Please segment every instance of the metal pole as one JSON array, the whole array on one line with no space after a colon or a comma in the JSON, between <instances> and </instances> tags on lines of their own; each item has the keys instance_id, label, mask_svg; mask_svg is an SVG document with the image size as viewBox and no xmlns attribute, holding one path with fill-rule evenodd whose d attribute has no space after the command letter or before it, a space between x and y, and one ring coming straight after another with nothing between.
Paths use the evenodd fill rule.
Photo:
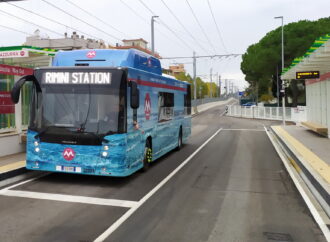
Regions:
<instances>
[{"instance_id":1,"label":"metal pole","mask_svg":"<svg viewBox=\"0 0 330 242\"><path fill-rule=\"evenodd\" d=\"M155 52L154 49L154 24L155 20L153 20L159 16L152 16L151 19L151 51L153 56Z\"/></svg>"},{"instance_id":2,"label":"metal pole","mask_svg":"<svg viewBox=\"0 0 330 242\"><path fill-rule=\"evenodd\" d=\"M210 70L210 98L212 98L212 67Z\"/></svg>"},{"instance_id":3,"label":"metal pole","mask_svg":"<svg viewBox=\"0 0 330 242\"><path fill-rule=\"evenodd\" d=\"M194 95L195 103L194 110L196 114L197 112L197 90L196 75L196 54L194 50L193 55L193 74L194 90Z\"/></svg>"},{"instance_id":4,"label":"metal pole","mask_svg":"<svg viewBox=\"0 0 330 242\"><path fill-rule=\"evenodd\" d=\"M282 28L281 32L282 38L282 69L281 71L285 70L284 69L284 33L283 16L278 16L280 17L275 17L275 19L281 19ZM282 87L281 91L282 95L282 105L283 113L282 111L283 115L283 124L285 127L285 93L284 80L282 80Z\"/></svg>"},{"instance_id":5,"label":"metal pole","mask_svg":"<svg viewBox=\"0 0 330 242\"><path fill-rule=\"evenodd\" d=\"M285 120L286 111L285 108L285 93L284 80L282 80L282 90L283 94L282 99L283 115L283 123L284 127L286 125ZM282 72L284 69L284 32L283 19L283 15L281 19L282 21Z\"/></svg>"},{"instance_id":6,"label":"metal pole","mask_svg":"<svg viewBox=\"0 0 330 242\"><path fill-rule=\"evenodd\" d=\"M278 71L278 65L275 67L277 67L276 70L277 71L276 74L277 88L277 106L279 107L280 102L279 101L280 97L279 92L280 92L279 88L279 84Z\"/></svg>"},{"instance_id":7,"label":"metal pole","mask_svg":"<svg viewBox=\"0 0 330 242\"><path fill-rule=\"evenodd\" d=\"M219 99L221 95L221 75L218 76L219 86Z\"/></svg>"}]
</instances>

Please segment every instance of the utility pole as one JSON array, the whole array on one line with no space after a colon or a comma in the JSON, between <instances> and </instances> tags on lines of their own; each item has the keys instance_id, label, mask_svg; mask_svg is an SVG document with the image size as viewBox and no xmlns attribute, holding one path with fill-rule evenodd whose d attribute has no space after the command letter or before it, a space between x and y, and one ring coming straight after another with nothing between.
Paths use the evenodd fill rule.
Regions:
<instances>
[{"instance_id":1,"label":"utility pole","mask_svg":"<svg viewBox=\"0 0 330 242\"><path fill-rule=\"evenodd\" d=\"M154 42L154 26L155 18L157 18L160 16L152 16L151 19L151 47L152 55L156 54L155 53Z\"/></svg>"},{"instance_id":2,"label":"utility pole","mask_svg":"<svg viewBox=\"0 0 330 242\"><path fill-rule=\"evenodd\" d=\"M277 70L276 74L277 88L277 105L279 108L280 103L279 101L280 99L279 91L280 93L279 86L279 82L278 73L279 75L278 70L278 64L276 67L276 72Z\"/></svg>"},{"instance_id":3,"label":"utility pole","mask_svg":"<svg viewBox=\"0 0 330 242\"><path fill-rule=\"evenodd\" d=\"M210 97L211 99L213 95L211 94L213 94L212 91L212 67L210 70Z\"/></svg>"},{"instance_id":4,"label":"utility pole","mask_svg":"<svg viewBox=\"0 0 330 242\"><path fill-rule=\"evenodd\" d=\"M219 98L221 95L221 75L218 76L219 88Z\"/></svg>"},{"instance_id":5,"label":"utility pole","mask_svg":"<svg viewBox=\"0 0 330 242\"><path fill-rule=\"evenodd\" d=\"M280 17L275 17L275 19L281 19L282 29L282 34L281 32L282 36L282 72L284 69L284 31L283 26L284 28L283 23L283 16L278 16ZM285 127L285 89L283 79L282 81L282 87L281 91L282 95L282 101L283 117L283 124Z\"/></svg>"},{"instance_id":6,"label":"utility pole","mask_svg":"<svg viewBox=\"0 0 330 242\"><path fill-rule=\"evenodd\" d=\"M197 88L196 73L196 54L194 50L193 55L193 73L194 89L194 100L195 98L194 112L197 113Z\"/></svg>"}]
</instances>

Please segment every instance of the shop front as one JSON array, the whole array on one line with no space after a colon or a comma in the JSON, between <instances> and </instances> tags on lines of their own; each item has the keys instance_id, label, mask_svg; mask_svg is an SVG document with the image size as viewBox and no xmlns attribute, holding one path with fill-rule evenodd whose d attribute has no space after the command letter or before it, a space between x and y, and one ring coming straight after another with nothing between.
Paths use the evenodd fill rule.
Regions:
<instances>
[{"instance_id":1,"label":"shop front","mask_svg":"<svg viewBox=\"0 0 330 242\"><path fill-rule=\"evenodd\" d=\"M28 83L23 87L20 100L18 104L14 105L11 100L10 92L15 82L22 76L32 74L34 68L44 66L49 66L55 53L55 50L44 49L28 46L15 46L11 47L0 47L0 157L25 151L24 134L27 128L29 117L29 107L31 96L32 86Z\"/></svg>"}]
</instances>

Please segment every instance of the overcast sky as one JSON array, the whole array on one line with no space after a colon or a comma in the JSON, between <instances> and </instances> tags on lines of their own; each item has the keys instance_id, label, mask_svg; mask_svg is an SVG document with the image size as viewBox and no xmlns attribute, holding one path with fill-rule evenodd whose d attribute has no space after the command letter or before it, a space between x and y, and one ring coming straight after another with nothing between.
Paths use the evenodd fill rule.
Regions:
<instances>
[{"instance_id":1,"label":"overcast sky","mask_svg":"<svg viewBox=\"0 0 330 242\"><path fill-rule=\"evenodd\" d=\"M67 27L56 24L5 3L0 3L0 24L31 34L38 28L46 36L53 38L60 38L55 32L61 33L67 32L71 33L74 28L80 35L82 31L113 45L123 39L134 38L143 38L150 43L150 19L152 15L151 11L160 17L155 26L155 49L162 57L183 56L192 56L194 49L198 55L235 53L233 54L243 54L249 45L257 42L268 32L276 28L281 24L280 20L275 20L273 16L284 16L284 23L296 22L303 19L314 20L329 16L330 0L212 0L208 0L211 6L223 40L223 45L211 14L207 0L96 0L92 1L82 0L69 0L102 19L107 25L92 17L75 7L66 0L47 1L54 3L59 7L75 16L104 31L104 33L83 23L40 0L28 0L20 2L10 2L16 5L64 23ZM211 67L213 72L221 74L222 79L233 79L235 84L242 89L245 84L244 76L240 70L241 58L211 58L197 59L197 75L209 75ZM6 29L0 26L1 31L0 46L7 46L20 45L25 42L26 34L21 33ZM192 59L178 59L169 61L162 61L163 65L168 66L171 62L184 63L188 72L192 74ZM31 24L6 15L2 11L15 15L48 28L54 32L40 28ZM184 29L166 7L163 2L168 6L182 24ZM187 3L188 1L201 26L196 21ZM172 31L168 30L164 25L170 27ZM141 3L142 1L150 10Z\"/></svg>"}]
</instances>

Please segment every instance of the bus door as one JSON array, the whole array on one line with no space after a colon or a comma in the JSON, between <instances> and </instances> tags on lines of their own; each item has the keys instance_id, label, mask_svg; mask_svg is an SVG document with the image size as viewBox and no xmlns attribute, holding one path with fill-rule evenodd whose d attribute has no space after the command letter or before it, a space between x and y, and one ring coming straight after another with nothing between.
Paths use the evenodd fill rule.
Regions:
<instances>
[{"instance_id":1,"label":"bus door","mask_svg":"<svg viewBox=\"0 0 330 242\"><path fill-rule=\"evenodd\" d=\"M158 97L158 123L157 128L158 150L161 151L164 149L166 150L172 144L173 140L174 131L172 127L172 123L173 123L172 119L174 118L174 95L173 93L165 92L159 92Z\"/></svg>"},{"instance_id":2,"label":"bus door","mask_svg":"<svg viewBox=\"0 0 330 242\"><path fill-rule=\"evenodd\" d=\"M142 139L142 134L139 126L140 121L138 117L138 112L140 108L140 93L136 82L131 81L129 84L130 93L129 91L130 106L131 107L127 109L129 113L128 112L127 118L132 119L127 121L128 126L127 129L127 156L128 162L131 166L135 166L137 162L141 161L141 158L143 158L143 152L145 147L145 143Z\"/></svg>"}]
</instances>

